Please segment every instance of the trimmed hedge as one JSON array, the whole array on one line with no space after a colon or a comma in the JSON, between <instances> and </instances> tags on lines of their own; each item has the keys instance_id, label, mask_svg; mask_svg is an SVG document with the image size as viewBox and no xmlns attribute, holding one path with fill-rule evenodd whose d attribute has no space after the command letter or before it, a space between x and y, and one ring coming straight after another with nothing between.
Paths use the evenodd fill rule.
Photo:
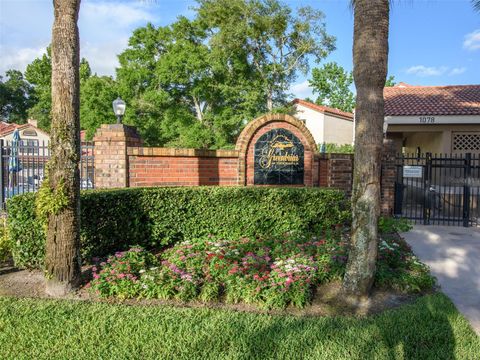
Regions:
<instances>
[{"instance_id":1,"label":"trimmed hedge","mask_svg":"<svg viewBox=\"0 0 480 360\"><path fill-rule=\"evenodd\" d=\"M303 232L318 231L348 221L349 217L349 205L343 193L338 190L311 188L187 187L166 187L162 188L132 188L113 190L98 190L81 192L81 230L82 258L88 260L94 256L101 257L118 250L127 249L129 245L136 244L149 248L158 248L188 239L202 238L211 235L227 238L237 238L243 236L279 235L289 231L299 231ZM43 225L35 214L35 194L29 193L12 198L7 203L9 235L13 246L12 253L17 266L30 268L43 266L45 236L43 232Z\"/></svg>"}]
</instances>

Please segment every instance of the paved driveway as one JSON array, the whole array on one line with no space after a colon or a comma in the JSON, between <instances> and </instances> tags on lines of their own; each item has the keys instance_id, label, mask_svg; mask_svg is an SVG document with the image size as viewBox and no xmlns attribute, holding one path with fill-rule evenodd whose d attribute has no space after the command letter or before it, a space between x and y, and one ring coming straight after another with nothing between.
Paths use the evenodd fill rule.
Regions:
<instances>
[{"instance_id":1,"label":"paved driveway","mask_svg":"<svg viewBox=\"0 0 480 360\"><path fill-rule=\"evenodd\" d=\"M480 336L480 228L469 228L446 226L427 226L415 225L412 231L401 234L412 247L415 254L425 263L430 266L432 272L437 278L442 290L455 304L458 309L469 321Z\"/></svg>"}]
</instances>

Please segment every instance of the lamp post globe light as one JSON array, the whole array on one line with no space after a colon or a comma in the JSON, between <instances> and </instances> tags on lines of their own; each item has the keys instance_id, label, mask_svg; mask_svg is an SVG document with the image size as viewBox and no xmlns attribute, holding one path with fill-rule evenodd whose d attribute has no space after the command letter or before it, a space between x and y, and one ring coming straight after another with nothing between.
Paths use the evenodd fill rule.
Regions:
<instances>
[{"instance_id":1,"label":"lamp post globe light","mask_svg":"<svg viewBox=\"0 0 480 360\"><path fill-rule=\"evenodd\" d=\"M116 115L117 119L117 124L121 124L122 118L125 112L126 107L126 103L119 97L117 99L112 102L113 106L114 114Z\"/></svg>"}]
</instances>

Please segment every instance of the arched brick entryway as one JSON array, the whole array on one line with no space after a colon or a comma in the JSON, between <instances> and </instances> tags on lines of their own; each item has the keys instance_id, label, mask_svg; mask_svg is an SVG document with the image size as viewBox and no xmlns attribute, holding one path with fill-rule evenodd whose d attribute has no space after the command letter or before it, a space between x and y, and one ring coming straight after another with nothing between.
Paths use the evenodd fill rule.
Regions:
<instances>
[{"instance_id":1,"label":"arched brick entryway","mask_svg":"<svg viewBox=\"0 0 480 360\"><path fill-rule=\"evenodd\" d=\"M238 172L239 180L239 185L254 185L254 147L257 141L261 136L274 129L284 129L290 132L298 138L304 147L304 186L313 186L318 183L318 169L314 168L318 166L314 159L314 154L317 153L317 147L312 135L303 122L290 115L282 114L269 114L258 118L249 123L244 129L237 140L236 149L239 153L239 168Z\"/></svg>"}]
</instances>

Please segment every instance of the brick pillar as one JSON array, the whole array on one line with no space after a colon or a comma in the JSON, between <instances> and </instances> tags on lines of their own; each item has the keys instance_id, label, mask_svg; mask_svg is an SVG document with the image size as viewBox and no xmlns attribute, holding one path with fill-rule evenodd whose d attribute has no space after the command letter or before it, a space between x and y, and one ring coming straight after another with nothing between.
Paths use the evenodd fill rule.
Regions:
<instances>
[{"instance_id":1,"label":"brick pillar","mask_svg":"<svg viewBox=\"0 0 480 360\"><path fill-rule=\"evenodd\" d=\"M398 147L398 141L395 139L384 139L383 147L382 166L381 189L381 214L385 216L389 216L393 214L395 195L395 183L397 174L396 173L396 154Z\"/></svg>"},{"instance_id":2,"label":"brick pillar","mask_svg":"<svg viewBox=\"0 0 480 360\"><path fill-rule=\"evenodd\" d=\"M142 145L142 140L134 127L121 124L103 124L97 131L94 136L95 152L95 188L118 188L129 187L127 147L137 147Z\"/></svg>"}]
</instances>

